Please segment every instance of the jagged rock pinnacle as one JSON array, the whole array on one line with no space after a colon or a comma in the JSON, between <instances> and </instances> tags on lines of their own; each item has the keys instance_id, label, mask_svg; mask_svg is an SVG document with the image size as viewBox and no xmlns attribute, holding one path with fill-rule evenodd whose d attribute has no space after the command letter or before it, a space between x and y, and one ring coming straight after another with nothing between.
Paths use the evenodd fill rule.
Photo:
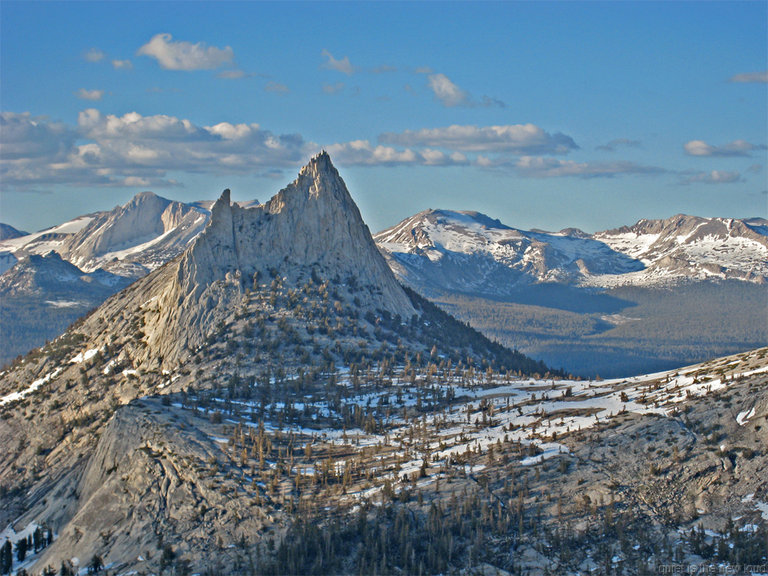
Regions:
<instances>
[{"instance_id":1,"label":"jagged rock pinnacle","mask_svg":"<svg viewBox=\"0 0 768 576\"><path fill-rule=\"evenodd\" d=\"M346 186L326 152L320 152L302 169L296 179L265 204L248 209L231 204L230 191L225 189L213 206L208 226L176 264L163 286L153 288L163 294L157 302L158 314L146 327L147 355L161 356L169 360L177 358L187 350L200 346L215 324L224 318L254 284L254 278L276 276L297 285L318 274L324 279L355 286L364 309L373 312L383 310L406 319L417 313L410 299L398 283L375 244ZM153 296L145 294L140 297L145 302ZM145 283L153 283L153 276L148 276Z\"/></svg>"}]
</instances>

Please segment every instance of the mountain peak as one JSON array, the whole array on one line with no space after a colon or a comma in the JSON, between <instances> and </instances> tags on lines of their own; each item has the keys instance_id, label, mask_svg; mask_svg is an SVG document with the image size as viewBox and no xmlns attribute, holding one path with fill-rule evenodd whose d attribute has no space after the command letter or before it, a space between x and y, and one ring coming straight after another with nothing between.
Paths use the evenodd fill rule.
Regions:
<instances>
[{"instance_id":1,"label":"mountain peak","mask_svg":"<svg viewBox=\"0 0 768 576\"><path fill-rule=\"evenodd\" d=\"M225 214L229 214L231 210L231 196L230 189L227 188L223 191L218 200L215 201L211 208L211 221L210 225L212 226L223 217L226 218Z\"/></svg>"},{"instance_id":2,"label":"mountain peak","mask_svg":"<svg viewBox=\"0 0 768 576\"><path fill-rule=\"evenodd\" d=\"M373 313L381 310L407 319L417 313L409 297L398 283L375 244L346 186L326 152L313 157L294 180L265 204L246 209L232 204L229 190L225 190L213 206L208 226L171 270L159 270L134 286L138 291L156 281L163 284L163 289L153 286L152 293L163 292L158 301L160 315L146 330L148 346L168 360L200 347L217 322L227 317L233 307L240 306L248 291L259 289L260 279L273 278L288 285L303 286L309 278L319 277L358 291L364 308ZM140 304L153 296L149 291L136 300Z\"/></svg>"},{"instance_id":3,"label":"mountain peak","mask_svg":"<svg viewBox=\"0 0 768 576\"><path fill-rule=\"evenodd\" d=\"M300 172L300 174L306 171L321 171L338 173L333 165L329 154L324 149L321 152L310 158L309 162L304 167Z\"/></svg>"}]
</instances>

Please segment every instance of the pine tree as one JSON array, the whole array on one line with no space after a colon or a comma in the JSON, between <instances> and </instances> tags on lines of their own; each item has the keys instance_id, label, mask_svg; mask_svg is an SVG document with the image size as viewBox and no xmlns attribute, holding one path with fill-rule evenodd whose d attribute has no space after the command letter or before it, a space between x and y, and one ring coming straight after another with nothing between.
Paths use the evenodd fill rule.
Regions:
<instances>
[{"instance_id":1,"label":"pine tree","mask_svg":"<svg viewBox=\"0 0 768 576\"><path fill-rule=\"evenodd\" d=\"M28 547L26 538L21 538L16 544L16 552L17 558L19 562L23 562L26 557Z\"/></svg>"},{"instance_id":2,"label":"pine tree","mask_svg":"<svg viewBox=\"0 0 768 576\"><path fill-rule=\"evenodd\" d=\"M7 539L0 550L0 574L9 574L12 568L13 560L12 550L12 546L9 540Z\"/></svg>"},{"instance_id":3,"label":"pine tree","mask_svg":"<svg viewBox=\"0 0 768 576\"><path fill-rule=\"evenodd\" d=\"M92 557L88 567L88 574L96 574L101 572L104 567L104 563L102 557L96 553Z\"/></svg>"}]
</instances>

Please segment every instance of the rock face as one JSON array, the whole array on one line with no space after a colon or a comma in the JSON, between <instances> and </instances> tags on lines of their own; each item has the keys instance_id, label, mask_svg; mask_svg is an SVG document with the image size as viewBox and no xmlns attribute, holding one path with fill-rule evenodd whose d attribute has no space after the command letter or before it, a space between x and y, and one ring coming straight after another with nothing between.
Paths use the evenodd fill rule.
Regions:
<instances>
[{"instance_id":1,"label":"rock face","mask_svg":"<svg viewBox=\"0 0 768 576\"><path fill-rule=\"evenodd\" d=\"M77 495L73 504L77 511L54 543L37 561L37 566L56 565L76 551L85 560L109 548L112 558L135 563L138 558L149 559L162 540L175 541L183 534L183 542L176 547L176 553L192 557L209 557L227 553L218 550L211 533L236 542L241 535L257 533L274 522L248 498L235 496L211 486L208 477L223 457L222 449L200 428L205 426L205 421L183 412L174 412L172 419L158 401L144 400L118 410L108 423L72 492Z\"/></svg>"},{"instance_id":2,"label":"rock face","mask_svg":"<svg viewBox=\"0 0 768 576\"><path fill-rule=\"evenodd\" d=\"M336 277L342 282L349 280L372 289L372 305L406 317L416 313L378 251L344 183L325 152L313 158L301 171L297 179L262 206L246 209L231 204L228 189L212 208L211 223L192 249L183 258L181 268L183 289L189 291L235 275L245 282L255 274L277 269L294 276L313 270L325 277Z\"/></svg>"},{"instance_id":3,"label":"rock face","mask_svg":"<svg viewBox=\"0 0 768 576\"><path fill-rule=\"evenodd\" d=\"M161 357L166 364L184 358L201 346L219 322L227 318L255 284L271 278L297 285L313 277L328 279L339 285L353 286L364 294L358 309L375 313L382 311L409 320L417 311L380 254L343 181L326 153L321 153L302 169L297 179L265 204L246 209L230 203L230 194L227 189L212 207L210 222L205 230L179 259L134 284L128 290L107 302L97 318L128 318L134 315L142 316L146 346L142 354L143 360Z\"/></svg>"}]
</instances>

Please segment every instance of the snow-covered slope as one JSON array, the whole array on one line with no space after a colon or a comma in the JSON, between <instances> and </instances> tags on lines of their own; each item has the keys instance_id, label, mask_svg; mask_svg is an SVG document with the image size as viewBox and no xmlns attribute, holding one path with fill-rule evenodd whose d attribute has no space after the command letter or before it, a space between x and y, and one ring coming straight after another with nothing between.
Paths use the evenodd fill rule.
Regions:
<instances>
[{"instance_id":1,"label":"snow-covered slope","mask_svg":"<svg viewBox=\"0 0 768 576\"><path fill-rule=\"evenodd\" d=\"M644 220L633 226L590 235L576 229L567 229L557 233L517 230L479 213L428 209L374 236L378 245L388 256L392 267L406 282L428 291L433 289L501 296L533 283L554 283L578 286L652 285L676 279L732 278L763 283L768 277L768 227L763 219L740 220L683 216L654 221Z\"/></svg>"},{"instance_id":2,"label":"snow-covered slope","mask_svg":"<svg viewBox=\"0 0 768 576\"><path fill-rule=\"evenodd\" d=\"M122 275L135 277L154 269L180 253L204 228L209 214L189 205L168 200L149 192L143 192L135 197L128 203L109 212L98 214L83 228L68 239L62 249L62 256L85 271L92 271L98 268L105 268Z\"/></svg>"},{"instance_id":3,"label":"snow-covered slope","mask_svg":"<svg viewBox=\"0 0 768 576\"><path fill-rule=\"evenodd\" d=\"M0 241L0 275L14 266L17 261L30 254L46 254L52 251L61 252L68 237L83 229L93 219L95 215L84 215L59 225L38 232Z\"/></svg>"},{"instance_id":4,"label":"snow-covered slope","mask_svg":"<svg viewBox=\"0 0 768 576\"><path fill-rule=\"evenodd\" d=\"M64 259L86 272L92 272L100 268L131 279L136 279L155 269L184 251L203 230L209 218L212 202L206 201L187 203L168 200L150 192L141 192L129 202L110 211L91 213L46 230L0 241L0 274L11 268L18 260L30 254L46 254L54 250ZM238 203L242 207L258 206L258 200Z\"/></svg>"},{"instance_id":5,"label":"snow-covered slope","mask_svg":"<svg viewBox=\"0 0 768 576\"><path fill-rule=\"evenodd\" d=\"M596 233L594 238L616 250L642 261L645 266L644 271L621 278L597 276L589 281L597 285L632 284L652 284L678 278L705 279L709 278L734 279L763 283L768 279L768 221L758 218L744 220L677 215L665 220L642 220L633 226Z\"/></svg>"}]
</instances>

